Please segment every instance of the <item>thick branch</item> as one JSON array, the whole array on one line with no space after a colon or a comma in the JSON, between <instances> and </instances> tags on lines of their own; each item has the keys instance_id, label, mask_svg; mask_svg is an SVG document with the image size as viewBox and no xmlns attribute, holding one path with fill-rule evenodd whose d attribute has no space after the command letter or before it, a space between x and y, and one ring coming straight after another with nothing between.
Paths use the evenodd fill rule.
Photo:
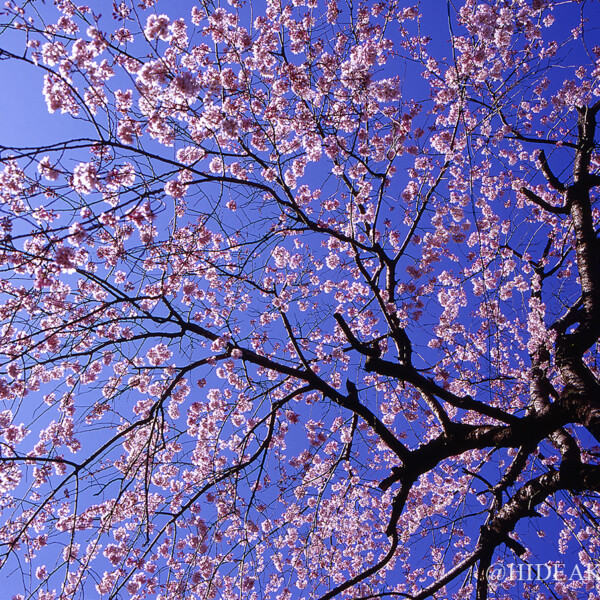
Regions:
<instances>
[{"instance_id":1,"label":"thick branch","mask_svg":"<svg viewBox=\"0 0 600 600\"><path fill-rule=\"evenodd\" d=\"M541 150L539 154L540 165L543 173L546 179L551 186L555 189L560 192L564 192L566 190L566 186L555 176L550 167L548 163L546 155L544 150Z\"/></svg>"},{"instance_id":2,"label":"thick branch","mask_svg":"<svg viewBox=\"0 0 600 600\"><path fill-rule=\"evenodd\" d=\"M413 385L422 392L431 394L447 402L451 405L466 410L470 410L499 421L509 424L518 422L519 418L509 414L502 410L488 405L478 401L469 396L460 397L443 388L430 379L423 376L410 366L391 362L379 358L369 357L366 361L364 368L368 371L395 378Z\"/></svg>"},{"instance_id":3,"label":"thick branch","mask_svg":"<svg viewBox=\"0 0 600 600\"><path fill-rule=\"evenodd\" d=\"M484 568L488 561L486 557L490 557L490 563L495 548L502 543L513 545L517 551L523 547L509 538L509 534L513 531L518 521L523 518L539 515L534 509L552 494L562 489L569 489L575 491L589 490L600 491L600 466L580 464L578 468L571 471L568 475L552 469L527 483L517 491L511 499L505 504L488 525L483 528L477 545L474 551L433 583L416 595L412 596L412 600L425 600L475 564L479 560L485 560ZM487 588L487 584L479 583L480 592ZM485 568L479 571L484 575ZM478 599L483 597L478 593Z\"/></svg>"},{"instance_id":4,"label":"thick branch","mask_svg":"<svg viewBox=\"0 0 600 600\"><path fill-rule=\"evenodd\" d=\"M568 214L568 210L563 206L554 206L548 203L539 196L532 191L525 187L521 187L519 191L523 194L530 200L539 206L543 209L554 214Z\"/></svg>"}]
</instances>

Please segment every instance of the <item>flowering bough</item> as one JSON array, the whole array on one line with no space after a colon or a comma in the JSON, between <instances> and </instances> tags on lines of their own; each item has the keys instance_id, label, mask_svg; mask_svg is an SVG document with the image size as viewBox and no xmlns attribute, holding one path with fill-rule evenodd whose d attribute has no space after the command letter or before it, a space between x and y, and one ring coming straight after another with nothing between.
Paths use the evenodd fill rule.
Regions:
<instances>
[{"instance_id":1,"label":"flowering bough","mask_svg":"<svg viewBox=\"0 0 600 600\"><path fill-rule=\"evenodd\" d=\"M0 146L1 264L0 409L0 565L16 598L215 599L522 597L523 590L488 574L497 560L545 563L576 551L583 568L598 560L600 393L597 346L600 335L600 270L596 190L600 183L600 159L596 147L600 62L587 2L513 0L448 3L448 26L441 34L419 10L400 1L354 3L268 0L258 16L239 0L220 7L208 0L175 8L151 1L114 3L112 16L62 0L53 8L8 2L2 14L1 56L13 70L36 68L49 112L80 125L82 135L26 147ZM530 597L600 598L596 580L539 578L525 584ZM556 554L539 560L540 536Z\"/></svg>"}]
</instances>

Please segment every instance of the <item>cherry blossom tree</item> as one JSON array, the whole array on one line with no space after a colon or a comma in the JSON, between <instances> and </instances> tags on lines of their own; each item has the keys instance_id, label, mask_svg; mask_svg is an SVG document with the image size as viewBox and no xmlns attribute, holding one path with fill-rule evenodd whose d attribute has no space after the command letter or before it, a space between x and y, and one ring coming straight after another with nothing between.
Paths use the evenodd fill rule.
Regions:
<instances>
[{"instance_id":1,"label":"cherry blossom tree","mask_svg":"<svg viewBox=\"0 0 600 600\"><path fill-rule=\"evenodd\" d=\"M600 494L600 277L597 117L600 107L600 45L595 45L597 4L571 0L495 0L434 3L445 19L402 1L268 0L262 5L204 0L195 3L125 2L94 2L91 8L59 0L54 5L8 2L2 12L1 57L15 78L33 68L52 118L69 125L52 143L0 146L0 315L0 567L15 599L178 599L489 598L599 598ZM572 556L589 577L490 577L496 565L567 561Z\"/></svg>"}]
</instances>

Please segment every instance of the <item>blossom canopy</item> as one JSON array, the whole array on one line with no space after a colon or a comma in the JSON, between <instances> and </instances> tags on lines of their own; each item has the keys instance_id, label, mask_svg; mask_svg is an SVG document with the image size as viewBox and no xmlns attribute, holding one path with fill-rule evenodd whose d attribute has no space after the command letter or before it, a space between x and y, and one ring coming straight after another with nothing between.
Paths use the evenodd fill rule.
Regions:
<instances>
[{"instance_id":1,"label":"blossom canopy","mask_svg":"<svg viewBox=\"0 0 600 600\"><path fill-rule=\"evenodd\" d=\"M32 75L49 114L35 118L59 128L24 127L22 144L0 141L0 568L14 600L128 599L179 600L413 599L600 598L600 364L600 232L597 116L600 109L600 9L588 0L493 0L438 3L443 21L404 1L268 0L263 4L147 0L85 6L59 0L54 5L8 1L0 14L0 68L9 89ZM561 562L589 576L498 577L532 564L554 567Z\"/></svg>"}]
</instances>

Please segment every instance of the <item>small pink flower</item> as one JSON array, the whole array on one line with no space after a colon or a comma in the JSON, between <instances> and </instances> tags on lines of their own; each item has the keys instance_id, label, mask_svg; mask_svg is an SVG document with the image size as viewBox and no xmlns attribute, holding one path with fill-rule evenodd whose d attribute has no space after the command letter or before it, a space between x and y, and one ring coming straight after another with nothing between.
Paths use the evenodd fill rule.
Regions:
<instances>
[{"instance_id":1,"label":"small pink flower","mask_svg":"<svg viewBox=\"0 0 600 600\"><path fill-rule=\"evenodd\" d=\"M147 20L146 26L144 30L145 35L149 40L160 39L166 42L169 38L169 28L170 20L168 16L164 14L159 15L150 15Z\"/></svg>"}]
</instances>

